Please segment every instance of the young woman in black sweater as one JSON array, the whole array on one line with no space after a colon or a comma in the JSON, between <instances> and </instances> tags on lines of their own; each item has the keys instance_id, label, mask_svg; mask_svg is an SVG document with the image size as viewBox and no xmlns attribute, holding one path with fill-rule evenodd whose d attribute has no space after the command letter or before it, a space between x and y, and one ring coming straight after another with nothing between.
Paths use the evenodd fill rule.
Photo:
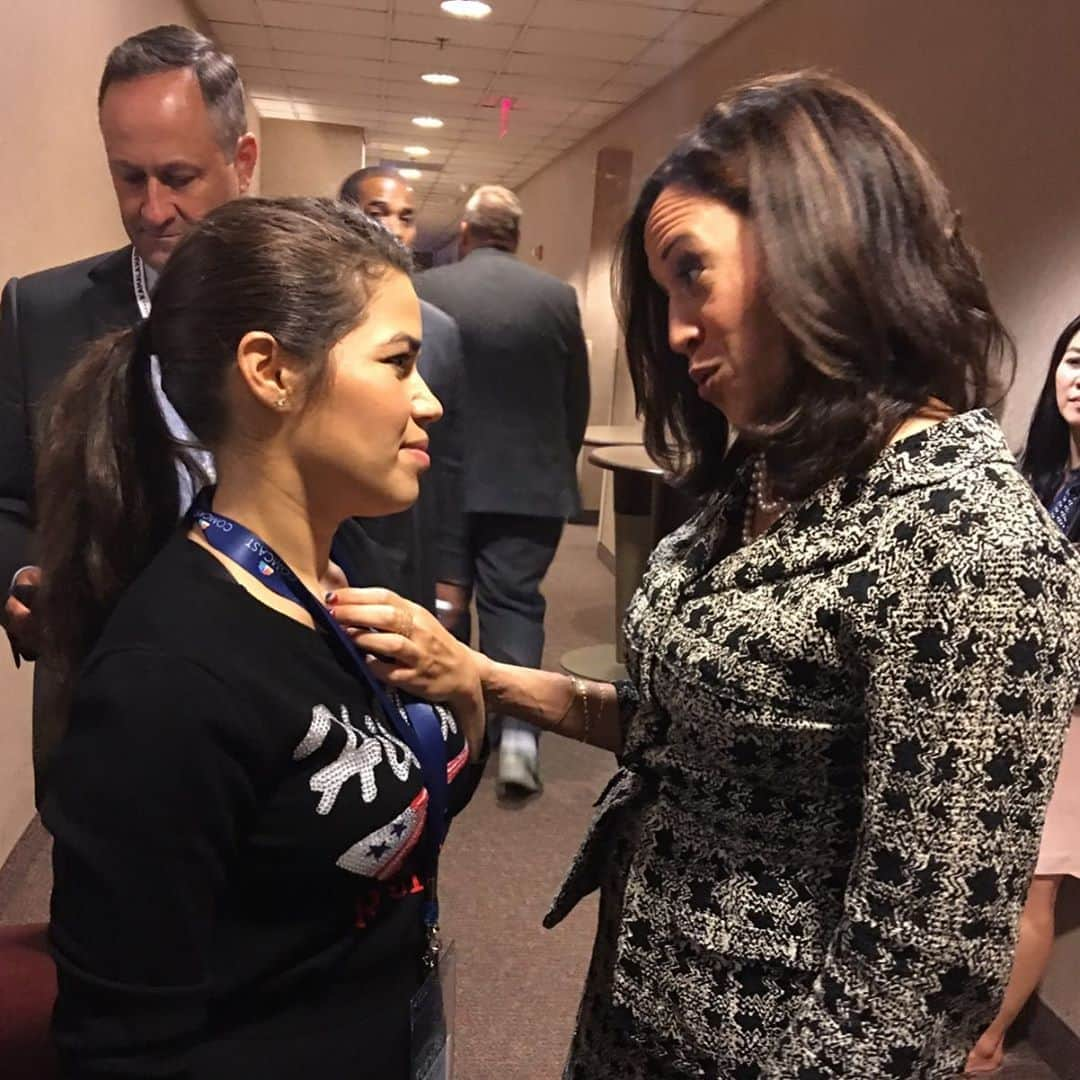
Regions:
<instances>
[{"instance_id":1,"label":"young woman in black sweater","mask_svg":"<svg viewBox=\"0 0 1080 1080\"><path fill-rule=\"evenodd\" d=\"M339 1077L396 1080L409 1075L410 1001L424 977L432 917L433 838L469 799L478 775L469 758L482 741L483 707L479 686L427 711L427 754L398 699L371 681L323 612L337 582L330 546L342 520L398 512L414 502L427 461L425 429L442 411L415 369L421 324L405 253L386 232L355 210L323 200L235 201L212 214L180 243L158 282L148 320L95 344L59 390L41 464L42 609L53 658L70 673L70 729L55 762L43 817L55 840L51 936L60 984L53 1031L66 1077ZM165 394L216 461L217 485L179 525L177 469L195 467L165 426L153 386L151 356L157 356Z\"/></svg>"}]
</instances>

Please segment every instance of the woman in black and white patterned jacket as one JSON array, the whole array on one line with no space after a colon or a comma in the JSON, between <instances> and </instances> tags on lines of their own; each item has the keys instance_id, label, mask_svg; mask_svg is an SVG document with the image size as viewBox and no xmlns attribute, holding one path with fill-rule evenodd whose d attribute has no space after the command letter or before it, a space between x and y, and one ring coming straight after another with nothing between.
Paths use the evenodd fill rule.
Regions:
<instances>
[{"instance_id":1,"label":"woman in black and white patterned jacket","mask_svg":"<svg viewBox=\"0 0 1080 1080\"><path fill-rule=\"evenodd\" d=\"M624 235L618 276L627 350L650 450L703 497L699 515L659 545L627 616L630 682L617 688L496 664L449 643L436 625L388 595L354 594L340 618L384 632L358 638L397 658L385 675L434 699L473 680L497 708L616 751L621 768L601 798L593 827L547 921L554 925L589 891L601 889L600 926L566 1074L572 1080L679 1078L947 1078L961 1071L968 1048L997 1009L1080 674L1080 574L1069 546L1038 505L985 406L1010 349L942 183L892 119L857 90L812 72L762 79L727 94L647 181Z\"/></svg>"}]
</instances>

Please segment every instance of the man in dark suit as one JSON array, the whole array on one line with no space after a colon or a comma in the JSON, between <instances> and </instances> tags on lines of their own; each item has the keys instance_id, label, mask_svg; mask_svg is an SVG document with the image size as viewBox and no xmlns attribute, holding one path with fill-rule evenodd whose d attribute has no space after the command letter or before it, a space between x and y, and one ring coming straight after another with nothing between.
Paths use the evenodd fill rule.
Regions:
<instances>
[{"instance_id":1,"label":"man in dark suit","mask_svg":"<svg viewBox=\"0 0 1080 1080\"><path fill-rule=\"evenodd\" d=\"M543 657L545 601L539 589L556 551L565 521L580 510L576 465L590 408L587 350L575 293L569 285L516 259L522 207L508 189L484 185L469 198L460 228L460 262L421 273L416 282L418 293L457 320L462 339L467 380L465 464L465 488L481 650L497 660L538 667ZM536 730L520 722L502 718L498 786L505 795L540 791Z\"/></svg>"},{"instance_id":2,"label":"man in dark suit","mask_svg":"<svg viewBox=\"0 0 1080 1080\"><path fill-rule=\"evenodd\" d=\"M442 404L444 417L429 430L432 466L421 484L420 499L412 510L383 519L364 519L364 530L402 563L401 572L409 598L435 611L446 627L461 633L466 625L471 569L468 555L463 474L463 418L465 378L460 335L455 321L433 305L420 300L423 341L418 364L423 377ZM383 224L411 251L417 233L414 194L396 170L386 166L374 166L356 171L343 181L338 198L356 205Z\"/></svg>"},{"instance_id":3,"label":"man in dark suit","mask_svg":"<svg viewBox=\"0 0 1080 1080\"><path fill-rule=\"evenodd\" d=\"M3 621L16 658L34 659L38 646L33 614L33 591L40 579L33 542L34 514L33 479L41 402L90 341L109 330L133 324L149 307L149 289L183 234L211 210L248 190L257 157L256 139L247 131L243 89L235 64L202 35L181 26L160 26L126 40L109 54L99 89L99 121L122 220L131 243L122 249L7 282L0 300L0 588L13 587L5 603ZM52 681L40 663L35 673L34 734L35 774L40 798L43 764L63 727L62 711L54 701Z\"/></svg>"}]
</instances>

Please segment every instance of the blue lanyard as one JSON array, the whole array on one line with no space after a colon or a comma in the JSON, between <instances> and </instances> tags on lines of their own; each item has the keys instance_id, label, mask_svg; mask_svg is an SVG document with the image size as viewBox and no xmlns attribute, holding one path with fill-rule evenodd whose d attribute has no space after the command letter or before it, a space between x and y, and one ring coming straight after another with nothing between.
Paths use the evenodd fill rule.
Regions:
<instances>
[{"instance_id":1,"label":"blue lanyard","mask_svg":"<svg viewBox=\"0 0 1080 1080\"><path fill-rule=\"evenodd\" d=\"M384 715L419 763L429 802L425 834L429 865L425 880L428 908L425 916L429 928L434 928L438 922L437 877L438 856L448 829L448 789L446 748L439 716L430 704L412 700L399 707L372 674L363 655L341 626L280 557L258 537L239 523L215 513L210 508L211 489L203 489L191 509L190 516L201 528L206 542L256 578L275 593L304 607L316 623L333 636L357 673L370 687Z\"/></svg>"}]
</instances>

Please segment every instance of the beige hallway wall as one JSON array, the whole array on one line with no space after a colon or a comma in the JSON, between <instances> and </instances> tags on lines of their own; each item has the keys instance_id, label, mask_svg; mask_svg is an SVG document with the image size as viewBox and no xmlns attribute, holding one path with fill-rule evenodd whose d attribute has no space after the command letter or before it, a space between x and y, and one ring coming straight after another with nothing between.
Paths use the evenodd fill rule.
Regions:
<instances>
[{"instance_id":1,"label":"beige hallway wall","mask_svg":"<svg viewBox=\"0 0 1080 1080\"><path fill-rule=\"evenodd\" d=\"M363 134L361 129L344 125L274 119L265 119L262 124L263 168L260 189L266 196L335 196L343 179L362 165Z\"/></svg>"},{"instance_id":2,"label":"beige hallway wall","mask_svg":"<svg viewBox=\"0 0 1080 1080\"><path fill-rule=\"evenodd\" d=\"M0 66L0 100L5 104L0 120L0 205L5 209L0 231L0 281L116 247L125 242L97 128L96 107L97 86L108 50L128 35L164 22L197 25L191 10L183 0L5 0L0 5L0 40L5 44L4 61ZM0 659L0 864L32 815L32 780L30 762L30 664L15 672L5 641Z\"/></svg>"}]
</instances>

